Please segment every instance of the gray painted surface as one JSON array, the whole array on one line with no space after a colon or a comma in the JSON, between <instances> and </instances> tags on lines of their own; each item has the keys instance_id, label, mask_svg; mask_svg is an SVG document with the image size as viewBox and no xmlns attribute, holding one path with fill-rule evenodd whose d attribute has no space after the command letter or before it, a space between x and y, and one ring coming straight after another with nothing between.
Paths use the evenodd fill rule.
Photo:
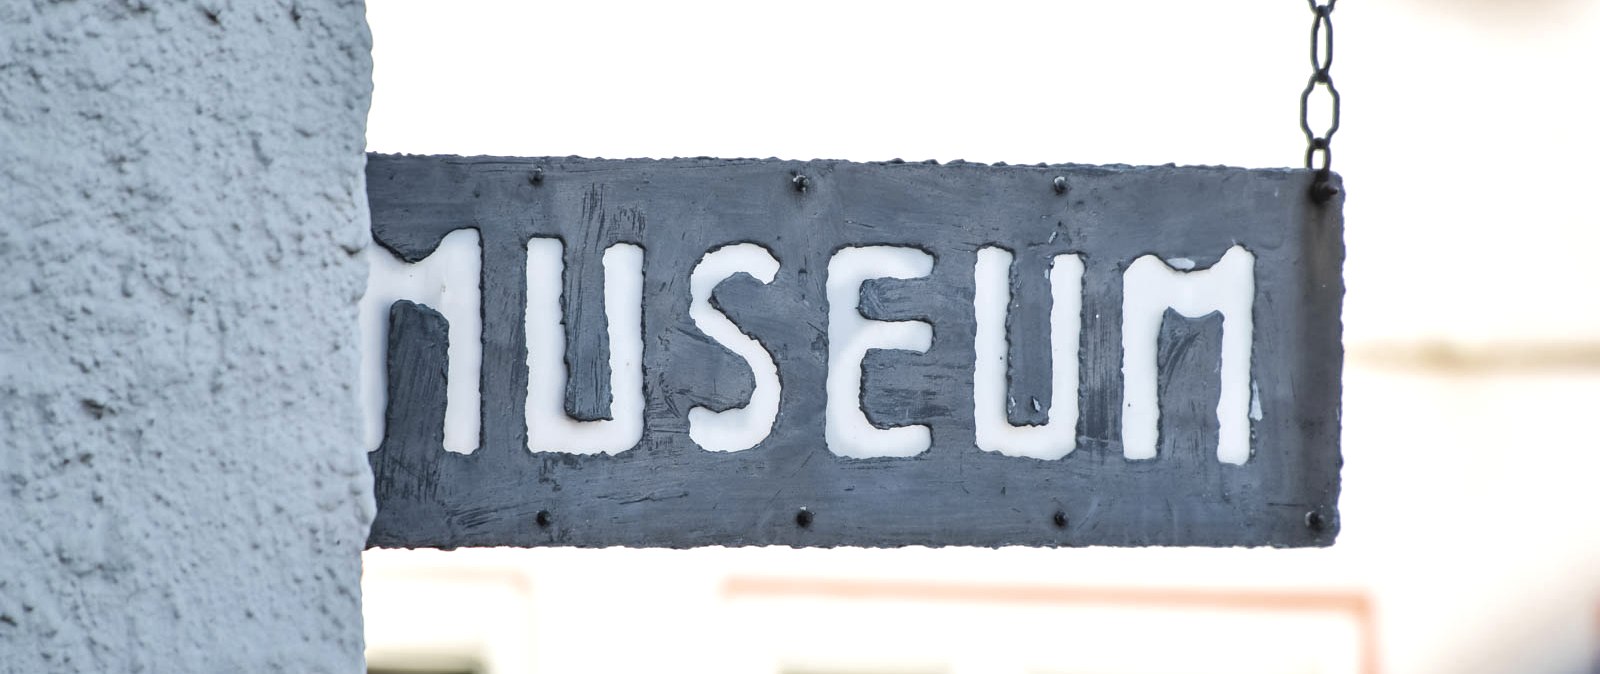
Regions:
<instances>
[{"instance_id":1,"label":"gray painted surface","mask_svg":"<svg viewBox=\"0 0 1600 674\"><path fill-rule=\"evenodd\" d=\"M361 2L54 2L0 1L0 330L0 672L359 672L362 668L360 556L373 506L354 400L356 301L362 292L367 221L362 148L370 84L369 38Z\"/></svg>"},{"instance_id":2,"label":"gray painted surface","mask_svg":"<svg viewBox=\"0 0 1600 674\"><path fill-rule=\"evenodd\" d=\"M375 239L405 259L422 259L453 229L477 228L484 244L483 435L480 450L465 456L442 451L444 322L433 312L397 304L390 356L390 433L372 459L379 507L369 546L1009 545L1329 545L1338 532L1342 200L1320 207L1309 202L1309 171L1154 167L1028 167L758 160L620 160L373 156L369 158L368 185ZM1237 242L1257 255L1252 378L1259 383L1263 420L1252 423L1252 457L1241 467L1216 461L1220 320L1167 317L1159 345L1162 426L1157 460L1124 460L1120 440L1122 273L1141 254L1190 258L1205 269ZM527 383L523 318L526 241L533 236L559 236L567 243L563 300L569 332L569 409L589 418L605 417L609 404L600 282L599 251L618 241L645 247L645 437L638 447L613 457L528 452L523 412ZM978 247L1001 244L1017 254L1010 326L1012 398L1041 401L1040 415L1013 410L1014 422L1039 422L1051 406L1044 266L1055 253L1083 252L1085 261L1078 449L1058 462L1007 457L977 450L972 432L973 264ZM915 246L937 258L928 279L870 282L861 294L868 317L925 319L934 324L934 346L925 354L878 350L865 360L864 408L875 424L931 424L934 446L915 458L854 460L837 457L823 445L827 261L841 247L878 244ZM686 413L694 404L722 408L743 405L752 381L741 360L699 334L688 317L690 269L711 248L742 240L766 245L783 265L772 285L734 276L715 291L717 304L775 356L783 386L779 418L769 439L751 450L723 455L698 449L687 437ZM1051 189L1058 174L1071 184L1065 195ZM793 189L796 172L810 179L807 191ZM814 515L809 527L795 524L801 508Z\"/></svg>"}]
</instances>

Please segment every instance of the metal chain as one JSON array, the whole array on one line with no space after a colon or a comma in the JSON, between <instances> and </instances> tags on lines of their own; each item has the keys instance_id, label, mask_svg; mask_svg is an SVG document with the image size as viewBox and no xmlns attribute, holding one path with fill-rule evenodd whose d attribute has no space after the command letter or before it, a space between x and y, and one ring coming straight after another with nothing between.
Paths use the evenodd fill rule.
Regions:
<instances>
[{"instance_id":1,"label":"metal chain","mask_svg":"<svg viewBox=\"0 0 1600 674\"><path fill-rule=\"evenodd\" d=\"M1308 144L1305 156L1305 168L1317 170L1312 189L1312 198L1320 204L1335 196L1338 190L1331 183L1331 141L1340 124L1340 96L1330 75L1334 52L1333 27L1331 16L1337 0L1327 0L1325 4L1319 4L1317 0L1307 0L1315 16L1311 34L1311 59L1313 71L1300 98L1300 123ZM1316 134L1310 125L1308 108L1311 95L1320 86L1328 92L1331 104L1331 120L1327 129L1320 135ZM1319 152L1321 156L1320 166L1316 160Z\"/></svg>"}]
</instances>

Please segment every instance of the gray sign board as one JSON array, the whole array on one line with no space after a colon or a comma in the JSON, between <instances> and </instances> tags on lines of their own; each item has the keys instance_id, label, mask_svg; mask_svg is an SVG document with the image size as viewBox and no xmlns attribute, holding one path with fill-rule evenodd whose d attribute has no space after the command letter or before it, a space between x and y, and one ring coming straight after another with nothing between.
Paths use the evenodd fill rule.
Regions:
<instances>
[{"instance_id":1,"label":"gray sign board","mask_svg":"<svg viewBox=\"0 0 1600 674\"><path fill-rule=\"evenodd\" d=\"M482 253L478 439L469 454L444 449L447 380L448 321L426 303L395 302L388 313L385 430L371 460L379 509L368 546L1003 546L1326 546L1338 531L1342 277L1342 195L1322 204L1308 197L1313 171L1222 168L698 159L636 160L371 155L366 169L374 241L403 263L425 261L453 231L475 230ZM776 411L751 446L710 448L690 418L773 404ZM741 244L769 261L768 274L728 273L698 306L690 278L712 252ZM541 442L551 413L564 425L623 420L623 447L571 448ZM552 358L566 384L544 415L532 415L530 397L551 373L529 363ZM631 251L643 283L631 296L608 273L614 250ZM535 334L552 309L558 307L562 354L543 353ZM1233 255L1245 285L1217 286L1211 305L1198 279L1219 278ZM849 250L899 254L868 260L849 284L839 280ZM1058 418L1043 457L1029 455L1027 429L1042 429ZM748 344L708 335L708 321L730 321ZM999 334L1003 379L979 358ZM643 312L627 321L608 314L632 297ZM862 328L844 361L843 324ZM906 326L921 326L922 348L906 348ZM780 385L759 383L765 352ZM879 329L903 331L876 348L869 338ZM1005 394L984 398L982 381L996 381ZM1003 282L978 288L996 268ZM638 348L640 362L614 357Z\"/></svg>"}]
</instances>

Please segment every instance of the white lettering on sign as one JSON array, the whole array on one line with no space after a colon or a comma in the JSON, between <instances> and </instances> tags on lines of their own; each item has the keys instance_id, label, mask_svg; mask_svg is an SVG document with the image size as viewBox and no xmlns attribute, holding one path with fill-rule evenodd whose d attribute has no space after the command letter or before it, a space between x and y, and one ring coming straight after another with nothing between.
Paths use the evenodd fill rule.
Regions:
<instances>
[{"instance_id":1,"label":"white lettering on sign","mask_svg":"<svg viewBox=\"0 0 1600 674\"><path fill-rule=\"evenodd\" d=\"M528 389L525 411L529 450L537 452L559 452L579 454L615 454L633 448L643 436L644 420L642 312L643 288L643 248L622 242L608 247L601 258L604 270L603 298L609 344L611 403L610 420L578 421L565 414L567 371L565 364L566 344L562 306L563 244L559 239L536 237L527 242L527 300L525 318L528 352Z\"/></svg>"},{"instance_id":2,"label":"white lettering on sign","mask_svg":"<svg viewBox=\"0 0 1600 674\"><path fill-rule=\"evenodd\" d=\"M752 372L754 384L748 403L743 407L717 412L701 406L693 406L688 413L690 439L703 449L725 452L745 450L756 446L770 434L779 409L780 385L777 367L770 353L756 340L746 334L710 301L713 290L724 280L740 273L747 274L764 284L770 284L775 278L780 265L767 249L752 243L741 243L716 249L706 254L690 274L691 303L690 315L696 326L705 334L743 359Z\"/></svg>"},{"instance_id":3,"label":"white lettering on sign","mask_svg":"<svg viewBox=\"0 0 1600 674\"><path fill-rule=\"evenodd\" d=\"M1192 319L1219 312L1223 320L1220 376L1218 460L1241 465L1250 458L1250 422L1263 419L1258 392L1251 375L1255 257L1236 244L1208 269L1196 269L1193 259L1140 256L1124 271L1122 326L1123 374L1122 445L1126 459L1142 460L1156 457L1160 422L1157 352L1162 320L1168 308ZM558 238L536 237L528 241L526 326L529 377L525 413L530 451L612 455L635 447L643 437L645 406L643 379L643 248L629 243L614 244L603 253L603 288L612 396L609 420L577 421L566 414L566 341L562 306L563 244ZM476 450L480 437L482 342L481 290L482 250L477 231L465 228L449 233L429 257L409 265L374 243L366 252L370 279L359 309L362 352L360 393L368 451L379 448L385 433L389 312L395 301L407 300L433 308L449 322L444 448L462 454ZM1008 456L1053 460L1069 455L1076 445L1084 260L1074 253L1054 256L1049 272L1052 408L1044 426L1013 426L1007 418L1007 372L1010 366L1006 324L1012 301L1009 277L1014 255L998 245L979 248L974 269L974 428L977 447ZM840 249L827 267L827 358L824 440L830 452L849 458L911 457L930 449L931 427L922 424L879 429L862 410L863 360L871 349L895 349L923 353L932 347L933 326L925 320L881 321L860 314L861 285L872 279L918 279L931 274L935 257L919 248L881 245ZM709 301L716 286L741 272L764 284L773 283L780 265L770 251L753 243L738 243L709 251L690 273L690 317L700 331L741 358L751 370L755 383L747 405L718 412L697 405L688 411L690 439L706 451L730 452L751 449L769 437L779 411L781 380L773 355Z\"/></svg>"},{"instance_id":4,"label":"white lettering on sign","mask_svg":"<svg viewBox=\"0 0 1600 674\"><path fill-rule=\"evenodd\" d=\"M841 249L834 254L827 267L826 292L828 303L828 355L826 380L825 439L828 449L837 455L854 458L915 456L931 446L931 431L927 425L912 425L890 428L877 428L866 417L861 407L862 361L870 349L895 349L924 352L932 346L933 326L925 321L882 321L866 319L859 311L860 289L865 281L878 278L913 279L930 275L935 258L920 249L894 246L868 246Z\"/></svg>"},{"instance_id":5,"label":"white lettering on sign","mask_svg":"<svg viewBox=\"0 0 1600 674\"><path fill-rule=\"evenodd\" d=\"M1221 391L1217 409L1219 425L1218 460L1241 465L1249 458L1251 399L1250 363L1253 335L1254 254L1236 244L1214 265L1206 270L1177 271L1151 254L1136 259L1124 273L1122 330L1123 338L1123 401L1122 434L1124 456L1129 459L1148 459L1156 457L1159 421L1157 346L1163 316L1169 307L1185 317L1196 318L1219 311L1223 319L1221 358Z\"/></svg>"},{"instance_id":6,"label":"white lettering on sign","mask_svg":"<svg viewBox=\"0 0 1600 674\"><path fill-rule=\"evenodd\" d=\"M1055 255L1047 275L1051 286L1050 333L1053 401L1046 424L1038 426L1013 426L1007 418L1007 371L1010 363L1005 323L1012 303L1009 278L1014 255L1003 248L989 246L978 250L974 273L974 307L976 322L974 376L974 415L976 443L980 449L1005 455L1049 460L1062 458L1075 449L1078 414L1078 354L1081 328L1083 260L1072 254Z\"/></svg>"},{"instance_id":7,"label":"white lettering on sign","mask_svg":"<svg viewBox=\"0 0 1600 674\"><path fill-rule=\"evenodd\" d=\"M404 299L431 307L448 321L447 388L443 447L452 452L469 453L478 448L481 422L480 368L482 323L480 282L482 254L478 231L461 228L446 235L432 254L417 263L406 263L373 241L366 248L365 255L369 270L368 285L359 305L359 324L362 348L361 375L358 385L364 420L364 440L369 452L378 449L384 439L387 398L387 357L391 305Z\"/></svg>"}]
</instances>

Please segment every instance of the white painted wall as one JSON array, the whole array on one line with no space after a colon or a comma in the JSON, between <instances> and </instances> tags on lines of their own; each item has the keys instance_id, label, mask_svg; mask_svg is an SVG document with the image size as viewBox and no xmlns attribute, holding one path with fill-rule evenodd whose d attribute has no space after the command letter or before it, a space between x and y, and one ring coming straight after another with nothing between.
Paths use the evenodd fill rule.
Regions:
<instances>
[{"instance_id":1,"label":"white painted wall","mask_svg":"<svg viewBox=\"0 0 1600 674\"><path fill-rule=\"evenodd\" d=\"M362 3L332 0L207 0L188 2L10 0L0 4L0 672L358 672L361 668L360 555L373 507L355 400L357 301L364 285L367 219L362 155L370 86L369 38Z\"/></svg>"}]
</instances>

